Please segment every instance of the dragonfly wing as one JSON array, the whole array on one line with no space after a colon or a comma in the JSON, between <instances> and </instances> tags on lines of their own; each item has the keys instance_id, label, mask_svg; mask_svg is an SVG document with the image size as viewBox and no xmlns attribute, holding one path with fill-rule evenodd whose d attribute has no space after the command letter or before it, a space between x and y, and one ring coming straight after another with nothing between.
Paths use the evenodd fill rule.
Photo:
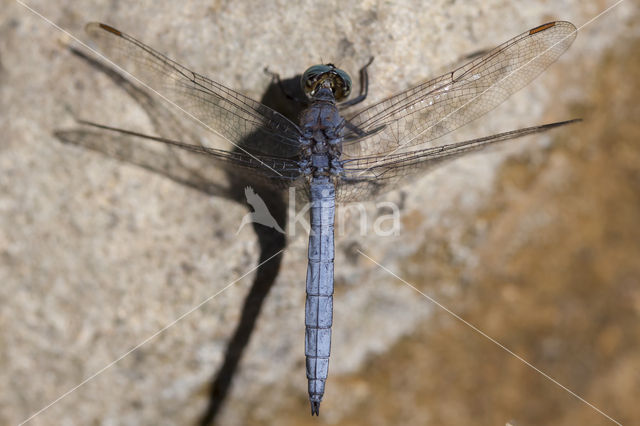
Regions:
<instances>
[{"instance_id":1,"label":"dragonfly wing","mask_svg":"<svg viewBox=\"0 0 640 426\"><path fill-rule=\"evenodd\" d=\"M212 195L225 195L229 193L229 188L225 188L225 179L220 170L241 180L245 183L281 190L295 184L301 176L297 162L292 160L275 157L250 155L240 151L236 152L214 149L111 127L85 121L81 121L97 130L76 129L56 131L55 136L63 143L81 146L136 165L165 176L179 183ZM178 148L169 153L148 144L140 143L144 140L158 142L168 149Z\"/></svg>"},{"instance_id":2,"label":"dragonfly wing","mask_svg":"<svg viewBox=\"0 0 640 426\"><path fill-rule=\"evenodd\" d=\"M284 116L262 104L188 69L124 33L107 25L95 22L87 24L86 31L98 48L112 60L120 65L139 82L159 94L166 100L174 104L209 130L217 134L235 146L246 141L249 136L252 143L248 150L276 156L294 156L298 154L300 130L296 125Z\"/></svg>"},{"instance_id":3,"label":"dragonfly wing","mask_svg":"<svg viewBox=\"0 0 640 426\"><path fill-rule=\"evenodd\" d=\"M402 148L428 143L470 122L494 108L530 82L567 50L577 35L575 26L569 22L557 21L539 26L524 33L491 50L480 57L453 71L419 85L363 110L349 120L343 150L344 158L355 158L396 152Z\"/></svg>"},{"instance_id":4,"label":"dragonfly wing","mask_svg":"<svg viewBox=\"0 0 640 426\"><path fill-rule=\"evenodd\" d=\"M461 142L418 150L410 152L371 156L352 160L346 160L343 166L344 174L337 186L336 197L339 201L364 201L374 199L377 195L396 188L408 178L422 174L432 170L438 166L467 154L481 150L498 143L549 130L553 128L577 122L578 119L525 128Z\"/></svg>"}]
</instances>

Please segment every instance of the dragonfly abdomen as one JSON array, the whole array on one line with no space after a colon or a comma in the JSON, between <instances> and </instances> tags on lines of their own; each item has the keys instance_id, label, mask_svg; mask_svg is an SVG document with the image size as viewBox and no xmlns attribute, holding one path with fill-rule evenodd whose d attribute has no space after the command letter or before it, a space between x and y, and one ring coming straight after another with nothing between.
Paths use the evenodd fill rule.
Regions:
<instances>
[{"instance_id":1,"label":"dragonfly abdomen","mask_svg":"<svg viewBox=\"0 0 640 426\"><path fill-rule=\"evenodd\" d=\"M319 406L323 396L325 384L327 377L331 343L331 333L333 302L334 240L335 190L334 184L326 177L320 177L313 180L310 187L311 195L311 229L308 253L308 264L306 288L305 326L306 324L305 341L306 367L312 415L319 414Z\"/></svg>"}]
</instances>

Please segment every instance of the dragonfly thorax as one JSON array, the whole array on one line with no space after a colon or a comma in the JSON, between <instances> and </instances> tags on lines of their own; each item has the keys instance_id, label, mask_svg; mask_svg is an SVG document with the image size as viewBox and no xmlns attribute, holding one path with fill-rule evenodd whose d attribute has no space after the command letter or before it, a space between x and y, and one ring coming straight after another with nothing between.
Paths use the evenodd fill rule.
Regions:
<instances>
[{"instance_id":1,"label":"dragonfly thorax","mask_svg":"<svg viewBox=\"0 0 640 426\"><path fill-rule=\"evenodd\" d=\"M342 165L340 161L342 146L342 138L341 133L344 126L344 121L339 112L338 108L333 100L323 100L316 97L308 108L301 113L300 122L303 133L300 142L304 148L301 154L306 165L310 166L305 173L316 177L330 175L339 175L342 171ZM322 97L324 91L326 96L332 96L328 88L321 88L317 94Z\"/></svg>"}]
</instances>

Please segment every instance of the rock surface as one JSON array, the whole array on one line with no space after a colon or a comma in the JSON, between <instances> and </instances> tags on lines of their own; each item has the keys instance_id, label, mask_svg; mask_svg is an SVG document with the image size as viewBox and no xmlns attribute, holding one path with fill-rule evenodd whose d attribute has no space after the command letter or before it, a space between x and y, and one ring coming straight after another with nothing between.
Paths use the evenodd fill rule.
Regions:
<instances>
[{"instance_id":1,"label":"rock surface","mask_svg":"<svg viewBox=\"0 0 640 426\"><path fill-rule=\"evenodd\" d=\"M503 424L606 424L608 419L356 252L362 251L622 424L639 423L634 395L639 395L639 353L640 159L638 115L640 39L637 7L628 0L583 28L571 49L540 78L482 119L458 133L460 139L575 117L586 119L582 124L518 141L490 153L474 155L447 166L380 200L402 203L400 236L359 235L357 219L345 220L345 233L337 238L335 326L330 376L319 420L308 417L303 342L306 235L298 231L290 240L279 279L267 300L218 424ZM155 333L254 268L257 258L256 240L249 227L235 234L246 208L223 199L208 197L143 169L91 152L60 144L53 136L54 130L75 127L69 108L85 118L121 127L150 130L146 115L118 87L67 51L68 37L16 2L4 2L0 14L0 358L0 424L17 424L57 400L29 424L194 424L206 406L208 382L219 366L252 277L251 273L160 334ZM258 100L269 83L265 65L288 78L321 61L336 63L354 75L371 54L376 58L370 70L370 103L389 96L437 73L466 54L498 44L531 27L557 18L583 25L613 3L566 1L562 6L526 1L426 2L227 2L81 2L29 2L40 14L84 41L83 24L94 19L114 25L193 69ZM374 217L378 210L374 201L365 208Z\"/></svg>"}]
</instances>

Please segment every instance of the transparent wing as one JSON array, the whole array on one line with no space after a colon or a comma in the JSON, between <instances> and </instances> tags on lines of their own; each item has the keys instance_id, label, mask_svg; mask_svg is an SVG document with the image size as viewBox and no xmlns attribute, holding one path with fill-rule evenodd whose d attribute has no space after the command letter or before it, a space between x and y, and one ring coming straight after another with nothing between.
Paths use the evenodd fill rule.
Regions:
<instances>
[{"instance_id":1,"label":"transparent wing","mask_svg":"<svg viewBox=\"0 0 640 426\"><path fill-rule=\"evenodd\" d=\"M379 194L397 187L406 177L412 177L427 172L444 163L470 153L478 151L494 144L549 130L556 127L581 121L578 119L525 128L461 142L402 153L395 153L388 155L379 155L344 161L344 174L337 184L336 197L339 201L363 201L373 199Z\"/></svg>"},{"instance_id":2,"label":"transparent wing","mask_svg":"<svg viewBox=\"0 0 640 426\"><path fill-rule=\"evenodd\" d=\"M242 143L244 149L275 156L292 157L300 151L298 139L301 133L297 126L284 116L262 104L192 71L118 30L102 23L88 23L85 30L101 51L136 78L191 115L212 131L236 146ZM246 139L251 136L249 146Z\"/></svg>"},{"instance_id":3,"label":"transparent wing","mask_svg":"<svg viewBox=\"0 0 640 426\"><path fill-rule=\"evenodd\" d=\"M343 146L344 158L354 158L395 152L401 148L428 143L468 123L494 108L531 81L568 49L576 36L576 27L569 22L557 21L545 24L530 30L497 47L480 57L457 69L398 94L360 112L349 120Z\"/></svg>"},{"instance_id":4,"label":"transparent wing","mask_svg":"<svg viewBox=\"0 0 640 426\"><path fill-rule=\"evenodd\" d=\"M279 190L295 185L302 186L304 183L296 183L301 176L297 162L292 160L261 155L257 157L241 152L233 152L199 146L165 138L148 135L133 131L111 127L91 122L80 120L79 124L85 124L101 131L93 131L80 129L56 131L55 135L61 142L81 146L142 167L165 176L180 183L213 195L223 195L220 188L225 181L215 172L218 168L239 178L245 182ZM140 139L161 143L167 147L177 147L180 152L169 153L152 149L140 143ZM182 161L186 158L178 154L182 152L191 154L187 162ZM192 161L199 158L204 161Z\"/></svg>"}]
</instances>

